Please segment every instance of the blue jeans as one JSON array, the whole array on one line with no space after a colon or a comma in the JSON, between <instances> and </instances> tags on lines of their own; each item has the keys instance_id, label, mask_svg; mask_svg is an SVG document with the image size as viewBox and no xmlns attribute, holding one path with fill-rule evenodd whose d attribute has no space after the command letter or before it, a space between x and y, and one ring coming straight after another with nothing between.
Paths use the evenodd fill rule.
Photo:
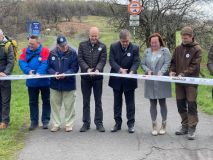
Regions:
<instances>
[{"instance_id":1,"label":"blue jeans","mask_svg":"<svg viewBox=\"0 0 213 160\"><path fill-rule=\"evenodd\" d=\"M39 121L39 92L41 92L42 104L42 115L41 119L43 124L48 124L50 120L50 114L51 110L50 103L50 91L49 87L28 87L29 102L30 110L30 115L31 123L34 125L38 125Z\"/></svg>"}]
</instances>

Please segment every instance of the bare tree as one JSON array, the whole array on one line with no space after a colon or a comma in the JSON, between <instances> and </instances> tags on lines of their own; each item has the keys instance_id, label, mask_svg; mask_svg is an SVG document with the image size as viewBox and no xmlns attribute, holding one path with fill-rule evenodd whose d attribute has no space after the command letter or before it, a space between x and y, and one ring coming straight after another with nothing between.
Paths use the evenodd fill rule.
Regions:
<instances>
[{"instance_id":1,"label":"bare tree","mask_svg":"<svg viewBox=\"0 0 213 160\"><path fill-rule=\"evenodd\" d=\"M141 0L143 9L140 15L140 25L137 29L137 35L139 39L142 39L142 44L146 44L148 47L148 39L151 34L155 32L159 32L164 38L167 44L170 49L174 49L176 42L176 32L181 28L183 23L188 24L187 21L190 18L199 16L199 10L194 10L196 3L200 0ZM127 12L127 5L119 4L117 0L109 1L108 3L114 16L112 18L113 24L119 29L123 28L127 28L132 29L129 26L129 15Z\"/></svg>"}]
</instances>

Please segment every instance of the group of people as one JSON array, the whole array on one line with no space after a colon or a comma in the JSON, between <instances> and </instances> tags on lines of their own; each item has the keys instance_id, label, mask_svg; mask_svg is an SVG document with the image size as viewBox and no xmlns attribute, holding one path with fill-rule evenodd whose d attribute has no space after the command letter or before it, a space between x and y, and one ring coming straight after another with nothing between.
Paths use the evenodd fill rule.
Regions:
<instances>
[{"instance_id":1,"label":"group of people","mask_svg":"<svg viewBox=\"0 0 213 160\"><path fill-rule=\"evenodd\" d=\"M85 132L89 130L91 122L90 111L90 101L92 90L94 95L95 103L95 112L94 121L96 128L99 132L105 132L103 121L102 98L103 76L99 75L94 75L100 72L104 72L104 68L107 60L107 52L106 45L99 41L100 34L98 27L91 27L89 31L89 40L79 43L78 54L73 48L69 46L66 37L58 35L56 47L51 52L39 42L38 36L33 35L29 37L28 43L28 47L23 49L19 59L19 65L24 74L31 75L41 75L46 74L55 75L55 78L29 79L25 81L28 89L31 125L28 130L33 130L38 127L39 119L39 94L41 91L42 107L42 117L43 129L48 129L50 118L51 116L52 124L51 131L56 132L60 130L61 126L61 121L60 112L62 105L65 109L65 131L68 132L72 131L74 125L75 117L76 81L75 76L64 76L67 74L77 73L80 67L82 73L95 73L89 75L81 75L81 89L83 97L83 124L79 132ZM136 74L140 64L146 75L189 77L199 77L201 58L201 49L199 45L195 40L193 31L191 27L185 27L181 30L182 44L177 47L171 56L169 49L165 45L161 35L157 33L152 34L149 39L149 47L145 51L140 62L139 47L131 42L131 35L129 31L125 29L119 32L119 41L111 44L109 54L109 61L111 68L111 73L128 74ZM134 133L135 115L135 90L137 87L137 79L114 77L110 77L109 82L109 86L113 89L114 101L114 117L115 123L110 132L116 132L121 130L122 122L122 96L125 95L127 124L129 133ZM152 123L152 136L163 135L166 133L167 109L166 98L171 97L171 83L165 82L146 80L145 85L144 97L150 100L150 112ZM181 127L174 133L177 135L183 135L187 134L189 140L195 139L195 132L198 121L197 104L196 100L197 96L197 85L189 84L176 84L176 96L177 106L181 119ZM11 86L11 81L6 81L0 80L0 129L7 128L10 120L9 116L10 108ZM2 45L0 47L0 76L6 76L11 74L14 65L13 49L11 45L6 55L4 46L7 42L2 31L0 31L0 41ZM213 75L213 46L209 55L208 67ZM158 129L157 120L157 103L159 102L162 120L161 126Z\"/></svg>"}]
</instances>

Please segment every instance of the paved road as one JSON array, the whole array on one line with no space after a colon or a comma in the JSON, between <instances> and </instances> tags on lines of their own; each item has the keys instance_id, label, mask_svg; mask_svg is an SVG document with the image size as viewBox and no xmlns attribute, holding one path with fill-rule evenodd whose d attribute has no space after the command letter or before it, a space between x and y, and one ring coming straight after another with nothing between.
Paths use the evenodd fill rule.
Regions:
<instances>
[{"instance_id":1,"label":"paved road","mask_svg":"<svg viewBox=\"0 0 213 160\"><path fill-rule=\"evenodd\" d=\"M108 77L104 78L103 96L104 125L106 129L105 133L96 132L94 123L92 123L91 128L87 133L80 133L79 130L82 124L81 120L82 114L82 96L80 90L80 78L78 77L77 85L76 116L76 121L74 131L67 134L63 129L56 133L52 133L48 130L43 130L40 128L30 133L26 141L26 145L19 155L19 160L98 160L213 160L213 118L200 112L200 121L197 132L197 139L194 141L188 141L185 136L175 136L174 133L175 129L179 126L180 120L176 109L175 98L168 99L168 125L167 129L168 133L166 135L154 137L150 135L151 127L151 121L149 113L149 105L148 100L143 98L143 81L139 81L139 87L136 91L136 123L135 125L136 133L130 135L127 131L125 112L125 105L123 108L123 122L122 130L116 133L110 133L110 129L114 125L113 116L113 98L112 89L107 86L108 82ZM94 102L92 96L91 111L92 119L94 116ZM159 120L160 123L160 116L158 116ZM107 68L109 72L109 65Z\"/></svg>"}]
</instances>

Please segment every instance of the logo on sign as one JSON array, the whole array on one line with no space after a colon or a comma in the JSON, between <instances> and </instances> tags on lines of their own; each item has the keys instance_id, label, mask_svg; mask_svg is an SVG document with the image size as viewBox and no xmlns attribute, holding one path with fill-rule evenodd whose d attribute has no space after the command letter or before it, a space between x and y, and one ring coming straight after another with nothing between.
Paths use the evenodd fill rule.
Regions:
<instances>
[{"instance_id":1,"label":"logo on sign","mask_svg":"<svg viewBox=\"0 0 213 160\"><path fill-rule=\"evenodd\" d=\"M131 2L128 6L128 12L132 15L136 15L140 14L140 13L142 9L142 7L139 2L135 1Z\"/></svg>"}]
</instances>

